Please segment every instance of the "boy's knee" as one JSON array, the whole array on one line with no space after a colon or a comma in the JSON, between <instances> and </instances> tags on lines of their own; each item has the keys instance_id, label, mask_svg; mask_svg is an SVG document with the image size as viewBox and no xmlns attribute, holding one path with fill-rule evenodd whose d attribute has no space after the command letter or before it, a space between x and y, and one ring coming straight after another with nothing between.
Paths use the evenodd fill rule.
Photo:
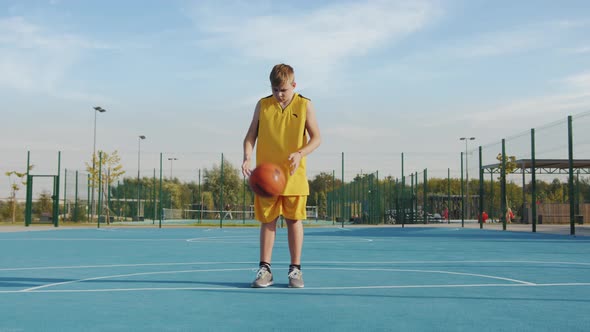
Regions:
<instances>
[{"instance_id":1,"label":"boy's knee","mask_svg":"<svg viewBox=\"0 0 590 332\"><path fill-rule=\"evenodd\" d=\"M286 218L285 220L288 225L294 225L301 224L301 220L289 219Z\"/></svg>"},{"instance_id":2,"label":"boy's knee","mask_svg":"<svg viewBox=\"0 0 590 332\"><path fill-rule=\"evenodd\" d=\"M261 223L261 227L265 229L273 231L276 230L276 220L273 221L264 223Z\"/></svg>"}]
</instances>

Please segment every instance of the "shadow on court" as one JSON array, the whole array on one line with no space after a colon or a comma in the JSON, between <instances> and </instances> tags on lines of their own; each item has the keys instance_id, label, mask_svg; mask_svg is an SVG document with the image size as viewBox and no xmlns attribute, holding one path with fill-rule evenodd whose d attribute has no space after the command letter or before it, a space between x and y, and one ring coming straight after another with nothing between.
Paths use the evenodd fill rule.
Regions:
<instances>
[{"instance_id":1,"label":"shadow on court","mask_svg":"<svg viewBox=\"0 0 590 332\"><path fill-rule=\"evenodd\" d=\"M201 281L191 280L152 280L130 279L111 279L91 280L69 279L47 278L34 278L12 277L0 277L0 287L36 287L45 285L63 283L92 284L146 284L163 285L161 284L177 285L181 284L188 285L202 285L237 288L251 288L250 283L242 282Z\"/></svg>"}]
</instances>

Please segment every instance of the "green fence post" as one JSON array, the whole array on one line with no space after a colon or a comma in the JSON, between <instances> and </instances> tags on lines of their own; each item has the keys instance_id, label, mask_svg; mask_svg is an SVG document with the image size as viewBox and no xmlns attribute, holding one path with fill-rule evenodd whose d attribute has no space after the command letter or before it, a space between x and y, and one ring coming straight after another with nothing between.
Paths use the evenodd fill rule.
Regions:
<instances>
[{"instance_id":1,"label":"green fence post","mask_svg":"<svg viewBox=\"0 0 590 332\"><path fill-rule=\"evenodd\" d=\"M25 225L26 227L30 226L32 219L32 177L30 174L30 151L27 151L27 164L26 173L27 179L26 186L27 190L26 194L25 215Z\"/></svg>"},{"instance_id":2,"label":"green fence post","mask_svg":"<svg viewBox=\"0 0 590 332\"><path fill-rule=\"evenodd\" d=\"M67 207L67 169L64 169L64 204L63 209L64 213L63 215L63 219L64 223L66 221Z\"/></svg>"},{"instance_id":3,"label":"green fence post","mask_svg":"<svg viewBox=\"0 0 590 332\"><path fill-rule=\"evenodd\" d=\"M416 215L415 216L415 223L419 223L419 197L418 193L419 189L418 183L419 181L419 174L416 170L414 173L414 207ZM424 207L422 204L422 208ZM425 211L423 211L424 215Z\"/></svg>"},{"instance_id":4,"label":"green fence post","mask_svg":"<svg viewBox=\"0 0 590 332\"><path fill-rule=\"evenodd\" d=\"M78 184L79 186L78 170L76 170L75 175L75 192L74 211L74 221L77 222L79 221L78 216L79 218L79 207L78 203L79 201L79 197Z\"/></svg>"},{"instance_id":5,"label":"green fence post","mask_svg":"<svg viewBox=\"0 0 590 332\"><path fill-rule=\"evenodd\" d=\"M572 117L571 115L567 117L568 123L568 156L569 172L568 181L570 213L570 234L575 236L575 203L574 199L575 193L574 187L573 152L573 134Z\"/></svg>"},{"instance_id":6,"label":"green fence post","mask_svg":"<svg viewBox=\"0 0 590 332\"><path fill-rule=\"evenodd\" d=\"M340 202L340 214L339 212L341 219L341 227L344 228L344 184L345 186L344 177L344 152L342 152L341 155L341 177L342 183L340 193L341 193Z\"/></svg>"},{"instance_id":7,"label":"green fence post","mask_svg":"<svg viewBox=\"0 0 590 332\"><path fill-rule=\"evenodd\" d=\"M156 189L157 185L156 178L156 170L154 167L153 172L153 188L152 192L153 200L153 209L152 224L155 225L155 221L157 216L157 202L158 202L157 198Z\"/></svg>"},{"instance_id":8,"label":"green fence post","mask_svg":"<svg viewBox=\"0 0 590 332\"><path fill-rule=\"evenodd\" d=\"M54 191L53 196L54 194L53 200L54 198L53 204L54 208L53 215L54 223L53 221L54 227L59 227L59 214L60 216L59 208L60 204L59 203L59 198L60 178L61 156L61 151L58 151L58 164L57 175L54 179Z\"/></svg>"},{"instance_id":9,"label":"green fence post","mask_svg":"<svg viewBox=\"0 0 590 332\"><path fill-rule=\"evenodd\" d=\"M500 177L501 181L500 185L501 193L501 212L500 217L503 222L503 230L506 230L506 222L507 224L506 215L507 210L506 191L506 160L505 143L505 139L502 140L501 171L501 175Z\"/></svg>"},{"instance_id":10,"label":"green fence post","mask_svg":"<svg viewBox=\"0 0 590 332\"><path fill-rule=\"evenodd\" d=\"M160 153L160 170L159 189L159 206L158 210L159 214L159 228L163 227L162 226L163 210L163 191L162 176L163 178L162 171L162 163L163 155L164 154Z\"/></svg>"},{"instance_id":11,"label":"green fence post","mask_svg":"<svg viewBox=\"0 0 590 332\"><path fill-rule=\"evenodd\" d=\"M490 213L489 215L492 220L494 219L495 212L494 199L494 191L493 168L490 172ZM498 221L500 220L499 218Z\"/></svg>"},{"instance_id":12,"label":"green fence post","mask_svg":"<svg viewBox=\"0 0 590 332\"><path fill-rule=\"evenodd\" d=\"M483 157L482 146L479 146L479 201L479 215L478 220L479 218L480 229L483 229L483 223L484 201L484 182Z\"/></svg>"},{"instance_id":13,"label":"green fence post","mask_svg":"<svg viewBox=\"0 0 590 332\"><path fill-rule=\"evenodd\" d=\"M92 202L91 201L91 181L90 174L88 174L87 177L87 222L90 223L91 221Z\"/></svg>"},{"instance_id":14,"label":"green fence post","mask_svg":"<svg viewBox=\"0 0 590 332\"><path fill-rule=\"evenodd\" d=\"M98 192L98 198L97 217L97 228L100 228L100 217L102 210L102 159L102 151L100 151L99 154L99 164L98 185L99 185Z\"/></svg>"},{"instance_id":15,"label":"green fence post","mask_svg":"<svg viewBox=\"0 0 590 332\"><path fill-rule=\"evenodd\" d=\"M110 169L108 169L107 172L106 187L107 193L107 200L106 204L107 214L108 219L110 219L111 205L111 186L109 182L111 178L110 173ZM109 224L111 220L107 220L107 224Z\"/></svg>"},{"instance_id":16,"label":"green fence post","mask_svg":"<svg viewBox=\"0 0 590 332\"><path fill-rule=\"evenodd\" d=\"M465 206L464 187L463 170L464 172L463 161L463 157L464 155L462 151L461 153L461 200L461 223L463 228L464 226L464 222Z\"/></svg>"},{"instance_id":17,"label":"green fence post","mask_svg":"<svg viewBox=\"0 0 590 332\"><path fill-rule=\"evenodd\" d=\"M220 200L220 207L219 205L220 213L220 228L224 227L223 226L223 215L224 203L223 199L224 185L224 155L225 154L221 153L221 173L220 177L221 177Z\"/></svg>"},{"instance_id":18,"label":"green fence post","mask_svg":"<svg viewBox=\"0 0 590 332\"><path fill-rule=\"evenodd\" d=\"M531 204L532 212L532 232L536 232L537 220L537 200L536 177L536 168L535 145L535 130L533 127L531 130L531 173L532 177L531 182L532 180L532 200Z\"/></svg>"},{"instance_id":19,"label":"green fence post","mask_svg":"<svg viewBox=\"0 0 590 332\"><path fill-rule=\"evenodd\" d=\"M411 173L410 176L411 180L410 187L410 223L414 223L417 218L417 211L415 208L416 204L415 203L415 197L414 192L415 194L414 177L414 173Z\"/></svg>"},{"instance_id":20,"label":"green fence post","mask_svg":"<svg viewBox=\"0 0 590 332\"><path fill-rule=\"evenodd\" d=\"M428 223L427 222L428 209L427 200L427 193L428 187L427 182L427 169L424 169L424 173L423 178L424 176L423 191L423 200L424 220L424 224Z\"/></svg>"},{"instance_id":21,"label":"green fence post","mask_svg":"<svg viewBox=\"0 0 590 332\"><path fill-rule=\"evenodd\" d=\"M198 172L198 190L200 210L198 217L198 222L200 225L202 221L203 209L203 200L201 188L201 169L199 169Z\"/></svg>"}]
</instances>

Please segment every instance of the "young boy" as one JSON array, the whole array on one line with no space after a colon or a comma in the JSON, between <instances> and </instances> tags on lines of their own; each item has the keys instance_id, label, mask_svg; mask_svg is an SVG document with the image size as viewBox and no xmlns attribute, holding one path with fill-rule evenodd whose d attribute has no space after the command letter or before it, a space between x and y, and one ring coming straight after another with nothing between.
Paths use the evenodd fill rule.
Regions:
<instances>
[{"instance_id":1,"label":"young boy","mask_svg":"<svg viewBox=\"0 0 590 332\"><path fill-rule=\"evenodd\" d=\"M271 259L276 233L276 222L281 214L287 222L289 250L291 259L288 273L289 287L298 288L304 287L301 269L301 254L303 242L303 229L302 220L306 219L306 204L309 188L306 173L306 156L316 149L321 144L321 139L314 108L310 100L293 91L296 86L293 67L283 64L279 64L273 67L270 76L272 95L259 100L255 108L254 114L243 144L244 157L242 167L243 174L248 177L251 173L250 166L253 147L257 142L256 165L269 161L282 167L287 180L282 196L267 198L256 196L254 202L256 219L261 222L260 233L260 257L259 270L251 287L260 288L267 287L273 284L273 278L271 270Z\"/></svg>"}]
</instances>

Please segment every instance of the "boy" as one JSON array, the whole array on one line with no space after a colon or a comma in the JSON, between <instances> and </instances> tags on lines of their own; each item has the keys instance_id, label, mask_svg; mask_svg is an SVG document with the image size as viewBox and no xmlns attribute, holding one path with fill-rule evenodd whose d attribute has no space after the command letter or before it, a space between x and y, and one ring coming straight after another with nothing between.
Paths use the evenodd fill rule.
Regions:
<instances>
[{"instance_id":1,"label":"boy","mask_svg":"<svg viewBox=\"0 0 590 332\"><path fill-rule=\"evenodd\" d=\"M280 215L284 216L287 224L290 258L289 275L289 287L296 288L304 287L301 269L301 254L303 242L303 229L302 220L306 219L306 201L310 191L306 175L306 156L316 149L321 144L321 139L314 108L310 100L293 91L296 86L293 67L283 64L275 65L270 74L272 95L259 100L255 108L254 114L243 144L244 157L241 171L246 176L250 175L251 154L257 141L256 164L270 162L282 167L287 179L286 186L282 194L278 197L266 198L255 196L255 218L261 222L260 233L260 257L259 270L251 287L258 288L268 287L274 283L271 269L271 257L276 234L276 223Z\"/></svg>"}]
</instances>

